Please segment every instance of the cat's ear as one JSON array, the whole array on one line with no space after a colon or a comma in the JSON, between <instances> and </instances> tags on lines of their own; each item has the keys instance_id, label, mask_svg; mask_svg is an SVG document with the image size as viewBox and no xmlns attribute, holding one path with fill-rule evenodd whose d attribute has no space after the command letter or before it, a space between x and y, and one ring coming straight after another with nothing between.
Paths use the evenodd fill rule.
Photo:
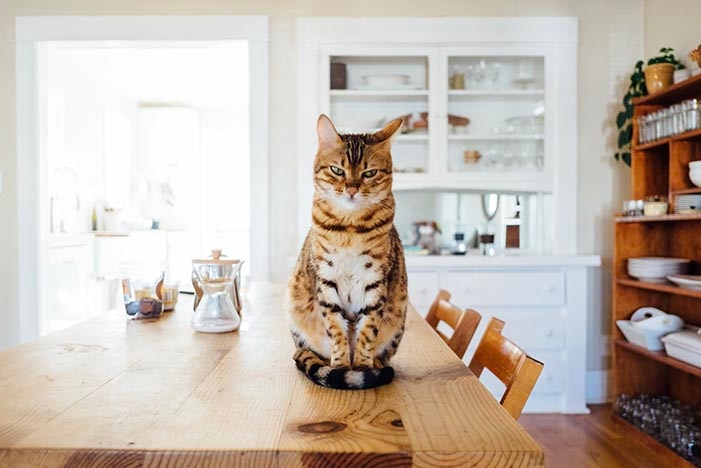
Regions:
<instances>
[{"instance_id":1,"label":"cat's ear","mask_svg":"<svg viewBox=\"0 0 701 468\"><path fill-rule=\"evenodd\" d=\"M317 124L318 143L320 149L333 149L341 144L341 140L332 122L325 114L321 114L318 119Z\"/></svg>"},{"instance_id":2,"label":"cat's ear","mask_svg":"<svg viewBox=\"0 0 701 468\"><path fill-rule=\"evenodd\" d=\"M373 135L377 145L390 140L399 130L402 126L403 122L403 118L398 118L389 122L385 127L378 131Z\"/></svg>"}]
</instances>

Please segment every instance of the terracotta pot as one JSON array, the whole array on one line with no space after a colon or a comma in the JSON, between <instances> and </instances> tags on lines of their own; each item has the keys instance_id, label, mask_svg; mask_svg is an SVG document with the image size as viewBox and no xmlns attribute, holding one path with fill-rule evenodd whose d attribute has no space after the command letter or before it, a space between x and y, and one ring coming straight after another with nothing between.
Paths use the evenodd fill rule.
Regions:
<instances>
[{"instance_id":1,"label":"terracotta pot","mask_svg":"<svg viewBox=\"0 0 701 468\"><path fill-rule=\"evenodd\" d=\"M673 77L675 66L669 63L661 63L657 64L649 65L644 69L645 82L649 95L659 91L660 91L672 85L673 83Z\"/></svg>"}]
</instances>

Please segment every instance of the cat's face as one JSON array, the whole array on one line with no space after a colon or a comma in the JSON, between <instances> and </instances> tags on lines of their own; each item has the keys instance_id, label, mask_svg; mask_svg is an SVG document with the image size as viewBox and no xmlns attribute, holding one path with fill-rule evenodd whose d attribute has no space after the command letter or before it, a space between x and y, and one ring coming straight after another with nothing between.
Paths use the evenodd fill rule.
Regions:
<instances>
[{"instance_id":1,"label":"cat's face","mask_svg":"<svg viewBox=\"0 0 701 468\"><path fill-rule=\"evenodd\" d=\"M329 118L323 114L318 118L317 127L319 146L314 165L314 182L317 195L328 200L341 209L354 210L379 203L391 194L392 186L392 160L390 152L391 138L399 129L402 123L401 119L394 120L377 132L370 134L347 134L339 135Z\"/></svg>"}]
</instances>

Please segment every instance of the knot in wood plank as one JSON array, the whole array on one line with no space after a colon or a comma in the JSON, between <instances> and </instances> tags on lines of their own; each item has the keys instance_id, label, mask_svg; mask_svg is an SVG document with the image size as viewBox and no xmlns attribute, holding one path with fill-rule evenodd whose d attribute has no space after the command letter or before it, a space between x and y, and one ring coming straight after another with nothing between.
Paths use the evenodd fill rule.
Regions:
<instances>
[{"instance_id":1,"label":"knot in wood plank","mask_svg":"<svg viewBox=\"0 0 701 468\"><path fill-rule=\"evenodd\" d=\"M339 432L345 429L347 425L343 423L332 421L322 421L313 423L299 425L298 428L299 431L304 433L319 434Z\"/></svg>"}]
</instances>

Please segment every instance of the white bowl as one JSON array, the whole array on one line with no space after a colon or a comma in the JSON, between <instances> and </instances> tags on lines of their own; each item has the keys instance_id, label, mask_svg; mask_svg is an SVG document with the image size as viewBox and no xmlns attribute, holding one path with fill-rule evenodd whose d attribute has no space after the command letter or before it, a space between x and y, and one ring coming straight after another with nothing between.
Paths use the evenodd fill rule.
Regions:
<instances>
[{"instance_id":1,"label":"white bowl","mask_svg":"<svg viewBox=\"0 0 701 468\"><path fill-rule=\"evenodd\" d=\"M689 172L689 177L691 181L695 186L700 187L701 187L701 170L693 170Z\"/></svg>"},{"instance_id":2,"label":"white bowl","mask_svg":"<svg viewBox=\"0 0 701 468\"><path fill-rule=\"evenodd\" d=\"M689 164L689 168L692 169L692 168L701 169L701 160L698 160L694 161L690 161Z\"/></svg>"}]
</instances>

